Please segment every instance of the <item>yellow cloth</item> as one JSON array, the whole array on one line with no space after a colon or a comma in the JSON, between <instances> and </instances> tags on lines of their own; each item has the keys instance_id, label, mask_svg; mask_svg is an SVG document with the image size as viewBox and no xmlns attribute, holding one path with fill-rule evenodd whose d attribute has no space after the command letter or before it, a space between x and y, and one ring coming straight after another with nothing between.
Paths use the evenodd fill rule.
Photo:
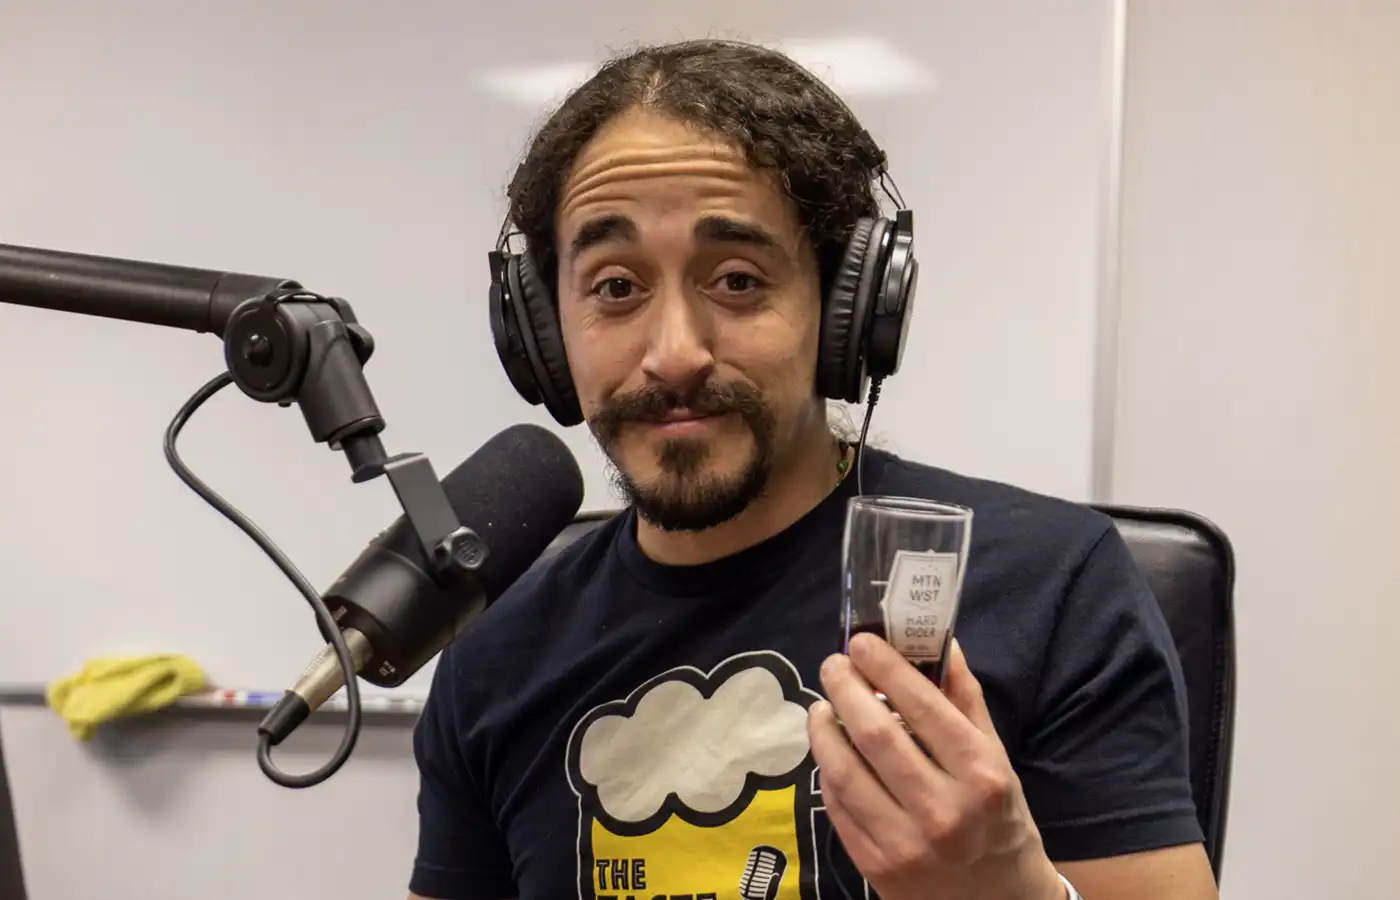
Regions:
<instances>
[{"instance_id":1,"label":"yellow cloth","mask_svg":"<svg viewBox=\"0 0 1400 900\"><path fill-rule=\"evenodd\" d=\"M200 667L192 660L179 655L158 654L142 656L109 656L91 660L77 673L54 682L47 690L47 704L65 719L73 736L84 741L90 740L100 723L121 717L153 712L169 705L182 695L202 689L205 684L205 677Z\"/></svg>"}]
</instances>

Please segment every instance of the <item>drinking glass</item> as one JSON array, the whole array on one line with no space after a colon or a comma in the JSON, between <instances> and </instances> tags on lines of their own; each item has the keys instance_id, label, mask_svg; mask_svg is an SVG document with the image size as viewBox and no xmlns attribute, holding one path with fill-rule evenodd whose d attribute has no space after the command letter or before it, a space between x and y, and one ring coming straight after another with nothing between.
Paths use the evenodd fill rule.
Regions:
<instances>
[{"instance_id":1,"label":"drinking glass","mask_svg":"<svg viewBox=\"0 0 1400 900\"><path fill-rule=\"evenodd\" d=\"M844 532L842 577L844 646L848 653L851 636L861 632L877 633L935 684L942 683L957 614L972 528L973 510L947 503L903 497L865 495L849 500Z\"/></svg>"}]
</instances>

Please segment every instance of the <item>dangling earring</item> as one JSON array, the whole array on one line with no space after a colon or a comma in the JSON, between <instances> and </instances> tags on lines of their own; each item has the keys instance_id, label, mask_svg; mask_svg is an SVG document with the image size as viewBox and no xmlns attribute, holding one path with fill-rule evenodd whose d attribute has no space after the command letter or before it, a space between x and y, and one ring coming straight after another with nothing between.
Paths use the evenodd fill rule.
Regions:
<instances>
[{"instance_id":1,"label":"dangling earring","mask_svg":"<svg viewBox=\"0 0 1400 900\"><path fill-rule=\"evenodd\" d=\"M845 480L850 468L850 462L848 458L850 448L848 443L841 439L838 443L839 456L837 464L838 478L837 482L838 486Z\"/></svg>"}]
</instances>

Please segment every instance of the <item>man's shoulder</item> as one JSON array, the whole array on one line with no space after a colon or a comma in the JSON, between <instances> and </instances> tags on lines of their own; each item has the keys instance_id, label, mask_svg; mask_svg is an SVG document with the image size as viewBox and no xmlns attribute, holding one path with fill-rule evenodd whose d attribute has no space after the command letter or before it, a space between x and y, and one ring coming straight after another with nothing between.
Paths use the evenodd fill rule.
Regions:
<instances>
[{"instance_id":1,"label":"man's shoulder","mask_svg":"<svg viewBox=\"0 0 1400 900\"><path fill-rule=\"evenodd\" d=\"M523 618L537 620L544 607L576 601L579 588L598 576L607 555L610 551L622 518L622 514L601 513L581 516L562 531L525 573L503 592L499 599L489 607L482 619L492 621Z\"/></svg>"},{"instance_id":2,"label":"man's shoulder","mask_svg":"<svg viewBox=\"0 0 1400 900\"><path fill-rule=\"evenodd\" d=\"M582 598L580 588L603 576L601 570L621 522L620 515L600 514L594 516L581 516L555 539L530 568L506 589L481 615L466 626L449 648L458 666L499 668L512 665L512 660L520 658L519 649L537 644L577 611Z\"/></svg>"},{"instance_id":3,"label":"man's shoulder","mask_svg":"<svg viewBox=\"0 0 1400 900\"><path fill-rule=\"evenodd\" d=\"M1038 547L1063 552L1088 552L1111 527L1112 521L1107 515L1087 504L1057 497L997 480L972 476L905 458L882 450L878 455L880 467L877 492L944 502L967 507L973 511L973 539L979 543L988 540L1029 549Z\"/></svg>"}]
</instances>

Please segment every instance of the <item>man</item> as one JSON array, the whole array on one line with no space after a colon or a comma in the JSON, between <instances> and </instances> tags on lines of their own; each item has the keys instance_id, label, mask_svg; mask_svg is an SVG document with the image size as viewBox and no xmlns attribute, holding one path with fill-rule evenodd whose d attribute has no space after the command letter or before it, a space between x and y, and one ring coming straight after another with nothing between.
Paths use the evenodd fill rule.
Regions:
<instances>
[{"instance_id":1,"label":"man","mask_svg":"<svg viewBox=\"0 0 1400 900\"><path fill-rule=\"evenodd\" d=\"M839 553L854 452L831 428L815 380L826 297L857 219L879 215L873 185L883 156L845 107L788 58L756 47L705 41L642 49L607 64L544 124L510 186L511 212L557 317L569 378L586 421L613 464L628 509L523 578L442 656L414 742L421 772L419 849L410 887L415 896L453 900L528 898L880 897L886 900L1064 900L1074 888L1091 900L1192 900L1216 897L1188 784L1183 686L1170 635L1112 522L1084 507L949 473L868 448L859 461L865 492L934 498L973 508L975 525L954 650L941 691L880 639L865 635L839 653Z\"/></svg>"}]
</instances>

